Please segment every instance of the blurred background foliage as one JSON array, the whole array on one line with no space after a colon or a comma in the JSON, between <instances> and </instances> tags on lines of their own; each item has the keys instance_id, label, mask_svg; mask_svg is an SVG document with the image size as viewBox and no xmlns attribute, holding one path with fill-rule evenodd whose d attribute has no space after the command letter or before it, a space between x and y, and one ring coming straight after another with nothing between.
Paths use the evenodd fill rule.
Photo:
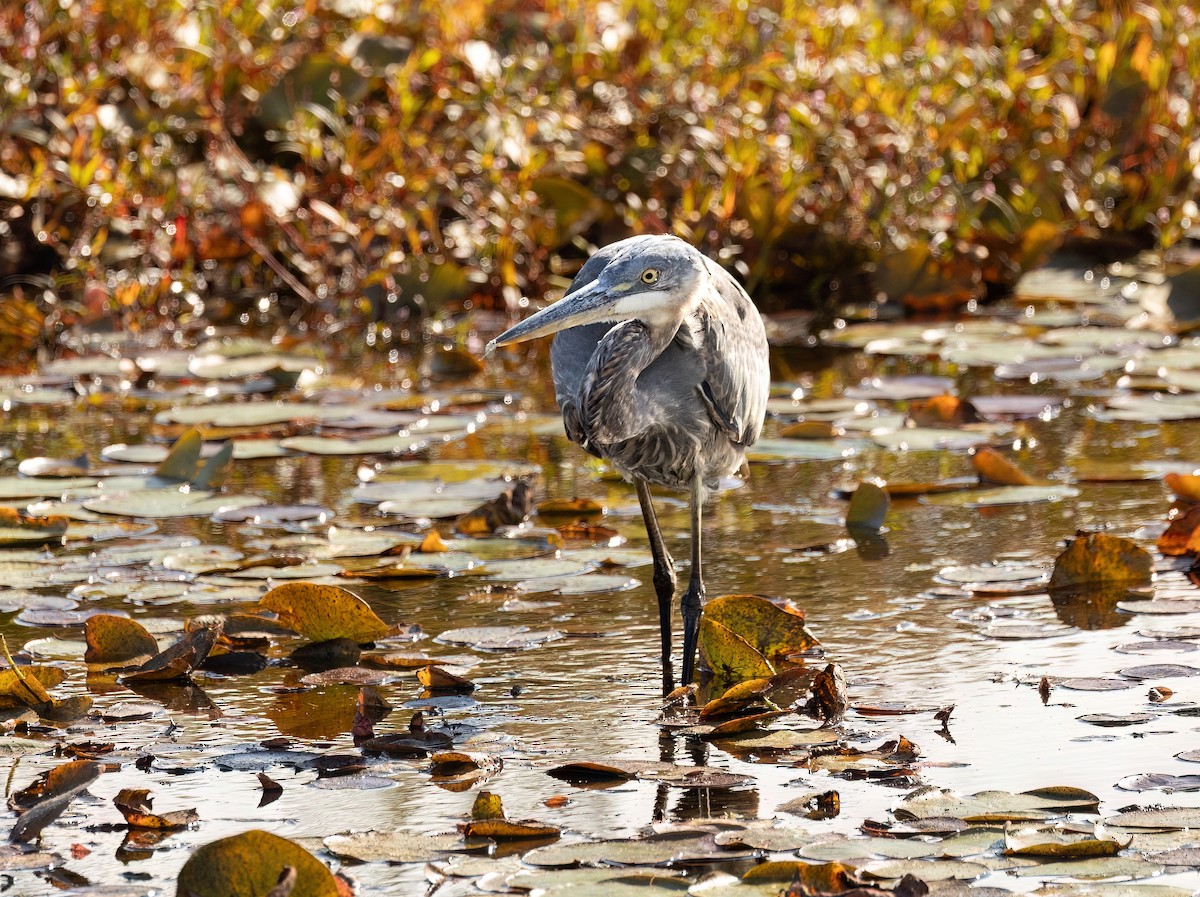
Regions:
<instances>
[{"instance_id":1,"label":"blurred background foliage","mask_svg":"<svg viewBox=\"0 0 1200 897\"><path fill-rule=\"evenodd\" d=\"M118 316L133 328L155 322L277 320L280 315L325 328L384 321L401 336L417 316L464 308L508 308L563 287L589 246L640 232L674 232L733 268L765 310L889 298L919 310L944 308L1000 291L1064 240L1101 239L1106 251L1167 250L1196 229L1200 160L1196 89L1200 74L1200 24L1192 4L1167 0L773 0L610 0L455 0L449 4L375 0L20 0L0 6L0 298L13 322L40 315L47 325Z\"/></svg>"}]
</instances>

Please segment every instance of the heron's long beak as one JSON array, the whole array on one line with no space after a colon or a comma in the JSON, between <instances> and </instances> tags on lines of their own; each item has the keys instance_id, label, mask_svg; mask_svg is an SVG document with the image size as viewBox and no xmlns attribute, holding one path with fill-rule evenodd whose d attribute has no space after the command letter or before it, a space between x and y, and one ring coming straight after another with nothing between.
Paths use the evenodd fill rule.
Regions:
<instances>
[{"instance_id":1,"label":"heron's long beak","mask_svg":"<svg viewBox=\"0 0 1200 897\"><path fill-rule=\"evenodd\" d=\"M624 291L609 292L601 287L598 280L594 280L555 303L538 312L506 331L487 345L485 354L491 354L496 347L508 345L548 335L577 326L606 321L619 322L633 317L636 312L635 305L641 305L651 293L643 292L636 295L642 302L630 302L635 296L627 296Z\"/></svg>"}]
</instances>

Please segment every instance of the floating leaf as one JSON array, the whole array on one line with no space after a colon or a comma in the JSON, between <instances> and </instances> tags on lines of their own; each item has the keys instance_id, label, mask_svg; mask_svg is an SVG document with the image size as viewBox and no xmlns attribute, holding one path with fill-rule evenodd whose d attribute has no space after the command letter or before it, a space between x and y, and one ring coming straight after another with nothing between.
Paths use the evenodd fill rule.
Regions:
<instances>
[{"instance_id":1,"label":"floating leaf","mask_svg":"<svg viewBox=\"0 0 1200 897\"><path fill-rule=\"evenodd\" d=\"M896 818L903 820L949 816L975 823L994 823L1008 821L1038 820L1073 811L1096 812L1100 800L1095 795L1077 788L1055 787L1019 793L1000 791L984 791L972 795L962 796L929 785L908 794L895 809Z\"/></svg>"},{"instance_id":2,"label":"floating leaf","mask_svg":"<svg viewBox=\"0 0 1200 897\"><path fill-rule=\"evenodd\" d=\"M855 445L842 441L779 439L764 438L759 440L745 452L747 459L752 462L791 461L830 461L841 460L854 454L856 450Z\"/></svg>"},{"instance_id":3,"label":"floating leaf","mask_svg":"<svg viewBox=\"0 0 1200 897\"><path fill-rule=\"evenodd\" d=\"M1150 583L1153 567L1153 560L1149 553L1130 540L1101 533L1079 533L1056 560L1050 583L1051 589L1063 589L1077 587L1092 587L1100 585L1141 585Z\"/></svg>"},{"instance_id":4,"label":"floating leaf","mask_svg":"<svg viewBox=\"0 0 1200 897\"><path fill-rule=\"evenodd\" d=\"M1103 820L1106 825L1119 828L1170 831L1200 828L1200 808L1190 807L1173 807L1169 808L1136 809L1123 812Z\"/></svg>"},{"instance_id":5,"label":"floating leaf","mask_svg":"<svg viewBox=\"0 0 1200 897\"><path fill-rule=\"evenodd\" d=\"M919 501L924 504L945 507L978 508L1045 502L1055 502L1078 496L1080 490L1067 486L1015 486L990 489L981 489L958 493L927 495L921 496Z\"/></svg>"},{"instance_id":6,"label":"floating leaf","mask_svg":"<svg viewBox=\"0 0 1200 897\"><path fill-rule=\"evenodd\" d=\"M59 667L31 665L24 667L12 667L0 670L0 707L35 707L46 702L50 698L45 689L54 687L66 679L66 671Z\"/></svg>"},{"instance_id":7,"label":"floating leaf","mask_svg":"<svg viewBox=\"0 0 1200 897\"><path fill-rule=\"evenodd\" d=\"M523 626L482 626L449 630L442 633L437 637L437 641L448 644L468 645L481 650L516 650L529 648L563 638L562 633L556 630L543 630L535 631Z\"/></svg>"},{"instance_id":8,"label":"floating leaf","mask_svg":"<svg viewBox=\"0 0 1200 897\"><path fill-rule=\"evenodd\" d=\"M861 482L851 497L846 519L846 526L852 533L857 530L874 533L881 531L890 504L889 493L872 482Z\"/></svg>"},{"instance_id":9,"label":"floating leaf","mask_svg":"<svg viewBox=\"0 0 1200 897\"><path fill-rule=\"evenodd\" d=\"M1132 839L1127 839L1123 842L1110 838L1099 838L1093 835L1075 832L1068 832L1056 829L1032 829L1026 830L1006 831L1004 838L1004 855L1018 856L1069 858L1086 858L1115 856L1130 845Z\"/></svg>"},{"instance_id":10,"label":"floating leaf","mask_svg":"<svg viewBox=\"0 0 1200 897\"><path fill-rule=\"evenodd\" d=\"M164 814L157 814L152 811L152 801L149 790L125 788L121 790L113 799L115 805L122 814L130 828L154 829L167 831L182 829L199 822L199 816L194 809L174 811Z\"/></svg>"},{"instance_id":11,"label":"floating leaf","mask_svg":"<svg viewBox=\"0 0 1200 897\"><path fill-rule=\"evenodd\" d=\"M399 831L365 831L326 837L323 841L325 848L338 857L366 863L373 862L408 863L428 862L442 856L447 852L461 849L463 844L461 836L454 834L438 834L432 835Z\"/></svg>"},{"instance_id":12,"label":"floating leaf","mask_svg":"<svg viewBox=\"0 0 1200 897\"><path fill-rule=\"evenodd\" d=\"M151 658L136 669L120 677L123 683L166 682L186 678L204 662L215 643L219 633L218 628L206 626L191 631L169 648Z\"/></svg>"},{"instance_id":13,"label":"floating leaf","mask_svg":"<svg viewBox=\"0 0 1200 897\"><path fill-rule=\"evenodd\" d=\"M58 498L73 494L85 494L94 495L99 480L85 477L64 479L54 478L31 478L15 477L0 477L0 499L45 498Z\"/></svg>"},{"instance_id":14,"label":"floating leaf","mask_svg":"<svg viewBox=\"0 0 1200 897\"><path fill-rule=\"evenodd\" d=\"M295 884L288 897L339 897L340 892L333 875L321 862L294 842L263 831L252 830L234 836L211 842L194 851L180 870L177 882L177 893L189 897L228 897L232 894L267 895L277 884L289 866L295 871Z\"/></svg>"},{"instance_id":15,"label":"floating leaf","mask_svg":"<svg viewBox=\"0 0 1200 897\"><path fill-rule=\"evenodd\" d=\"M321 687L335 685L374 686L385 684L391 678L383 672L364 669L359 667L346 667L326 670L305 675L299 680L303 685Z\"/></svg>"},{"instance_id":16,"label":"floating leaf","mask_svg":"<svg viewBox=\"0 0 1200 897\"><path fill-rule=\"evenodd\" d=\"M0 546L29 545L61 543L71 522L67 516L51 516L43 517L27 515L12 507L0 506Z\"/></svg>"},{"instance_id":17,"label":"floating leaf","mask_svg":"<svg viewBox=\"0 0 1200 897\"><path fill-rule=\"evenodd\" d=\"M908 404L908 418L916 426L932 427L941 426L962 426L969 423L975 423L981 420L979 413L970 402L948 393L944 393L922 400L914 400Z\"/></svg>"},{"instance_id":18,"label":"floating leaf","mask_svg":"<svg viewBox=\"0 0 1200 897\"><path fill-rule=\"evenodd\" d=\"M575 498L571 499L555 499L544 501L538 504L536 510L539 515L589 515L603 513L605 509L601 503L593 499L585 498Z\"/></svg>"},{"instance_id":19,"label":"floating leaf","mask_svg":"<svg viewBox=\"0 0 1200 897\"><path fill-rule=\"evenodd\" d=\"M744 637L717 620L702 616L699 634L699 645L701 664L712 670L715 676L724 681L736 682L774 676L775 669L759 650Z\"/></svg>"},{"instance_id":20,"label":"floating leaf","mask_svg":"<svg viewBox=\"0 0 1200 897\"><path fill-rule=\"evenodd\" d=\"M207 517L229 509L262 504L262 499L251 495L221 495L202 490L191 490L187 487L180 489L147 489L102 496L84 501L83 507L96 513L145 518L155 518Z\"/></svg>"},{"instance_id":21,"label":"floating leaf","mask_svg":"<svg viewBox=\"0 0 1200 897\"><path fill-rule=\"evenodd\" d=\"M746 642L766 660L772 664L815 647L819 643L806 627L803 612L787 603L776 603L759 595L727 595L706 603L701 621L700 648L710 660L724 666L720 654L706 653L704 623L718 624ZM774 673L760 668L759 672L744 678L755 678ZM710 632L710 647L718 647Z\"/></svg>"},{"instance_id":22,"label":"floating leaf","mask_svg":"<svg viewBox=\"0 0 1200 897\"><path fill-rule=\"evenodd\" d=\"M1182 775L1164 774L1146 774L1127 777L1119 781L1116 786L1122 790L1133 791L1160 790L1167 793L1200 791L1200 775L1192 774Z\"/></svg>"},{"instance_id":23,"label":"floating leaf","mask_svg":"<svg viewBox=\"0 0 1200 897\"><path fill-rule=\"evenodd\" d=\"M1200 536L1196 535L1200 527L1200 506L1194 506L1175 516L1170 520L1166 530L1158 537L1156 548L1166 556L1178 556L1200 552Z\"/></svg>"},{"instance_id":24,"label":"floating leaf","mask_svg":"<svg viewBox=\"0 0 1200 897\"><path fill-rule=\"evenodd\" d=\"M417 676L418 682L423 686L430 689L446 689L469 692L475 689L475 684L470 680L449 671L442 667L431 665L418 669Z\"/></svg>"},{"instance_id":25,"label":"floating leaf","mask_svg":"<svg viewBox=\"0 0 1200 897\"><path fill-rule=\"evenodd\" d=\"M265 594L260 601L260 606L277 614L281 624L316 642L340 638L348 638L359 643L371 642L386 635L390 629L361 598L340 587L303 582L294 582L275 587Z\"/></svg>"},{"instance_id":26,"label":"floating leaf","mask_svg":"<svg viewBox=\"0 0 1200 897\"><path fill-rule=\"evenodd\" d=\"M871 440L881 447L897 451L918 451L963 450L986 444L995 437L990 433L938 428L915 427L886 432L874 432L870 434Z\"/></svg>"},{"instance_id":27,"label":"floating leaf","mask_svg":"<svg viewBox=\"0 0 1200 897\"><path fill-rule=\"evenodd\" d=\"M1038 480L1021 470L993 449L982 447L975 450L971 457L972 464L982 481L1003 486L1040 486Z\"/></svg>"},{"instance_id":28,"label":"floating leaf","mask_svg":"<svg viewBox=\"0 0 1200 897\"><path fill-rule=\"evenodd\" d=\"M1131 679L1144 680L1165 678L1188 677L1200 675L1200 668L1177 664L1155 664L1124 668L1118 671L1120 675Z\"/></svg>"},{"instance_id":29,"label":"floating leaf","mask_svg":"<svg viewBox=\"0 0 1200 897\"><path fill-rule=\"evenodd\" d=\"M137 657L150 657L159 653L157 641L141 624L129 618L107 614L100 614L88 618L85 624L85 637L88 647L84 657L87 663L106 663L127 661Z\"/></svg>"},{"instance_id":30,"label":"floating leaf","mask_svg":"<svg viewBox=\"0 0 1200 897\"><path fill-rule=\"evenodd\" d=\"M865 877L879 879L902 879L910 875L921 881L944 881L952 879L971 880L986 874L989 870L986 865L960 860L940 859L936 861L930 860L910 859L912 860L886 860L869 863L858 871Z\"/></svg>"},{"instance_id":31,"label":"floating leaf","mask_svg":"<svg viewBox=\"0 0 1200 897\"><path fill-rule=\"evenodd\" d=\"M561 834L557 826L533 821L513 821L506 818L499 796L485 791L478 794L472 809L471 820L458 827L466 837L486 837L495 840L510 840L556 838Z\"/></svg>"},{"instance_id":32,"label":"floating leaf","mask_svg":"<svg viewBox=\"0 0 1200 897\"><path fill-rule=\"evenodd\" d=\"M1163 476L1163 482L1176 498L1192 504L1200 504L1200 475L1190 474L1168 473Z\"/></svg>"},{"instance_id":33,"label":"floating leaf","mask_svg":"<svg viewBox=\"0 0 1200 897\"><path fill-rule=\"evenodd\" d=\"M549 845L529 851L522 858L525 863L535 866L557 867L577 865L617 864L622 865L662 865L689 860L711 859L716 849L712 836L706 833L683 831L637 839L624 839Z\"/></svg>"},{"instance_id":34,"label":"floating leaf","mask_svg":"<svg viewBox=\"0 0 1200 897\"><path fill-rule=\"evenodd\" d=\"M14 795L9 804L20 812L20 816L10 832L8 840L17 843L26 843L37 837L43 829L61 814L72 800L98 778L102 770L100 763L89 760L75 760L55 767L45 773L31 785Z\"/></svg>"}]
</instances>

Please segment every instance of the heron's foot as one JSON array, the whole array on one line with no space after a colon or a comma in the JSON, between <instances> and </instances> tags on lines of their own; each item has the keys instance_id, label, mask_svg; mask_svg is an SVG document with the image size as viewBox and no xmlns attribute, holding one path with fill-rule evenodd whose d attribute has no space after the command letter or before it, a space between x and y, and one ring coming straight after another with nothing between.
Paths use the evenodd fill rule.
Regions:
<instances>
[{"instance_id":1,"label":"heron's foot","mask_svg":"<svg viewBox=\"0 0 1200 897\"><path fill-rule=\"evenodd\" d=\"M704 583L697 578L693 578L683 596L681 602L684 632L682 686L691 684L695 666L699 627L705 593Z\"/></svg>"}]
</instances>

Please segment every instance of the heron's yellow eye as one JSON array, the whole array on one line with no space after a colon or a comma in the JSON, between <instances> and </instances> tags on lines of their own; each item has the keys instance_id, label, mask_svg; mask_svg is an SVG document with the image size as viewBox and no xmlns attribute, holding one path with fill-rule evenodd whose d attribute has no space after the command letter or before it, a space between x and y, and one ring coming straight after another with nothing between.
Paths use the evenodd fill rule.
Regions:
<instances>
[{"instance_id":1,"label":"heron's yellow eye","mask_svg":"<svg viewBox=\"0 0 1200 897\"><path fill-rule=\"evenodd\" d=\"M659 279L659 270L651 268L644 271L641 276L642 282L648 284L655 284Z\"/></svg>"}]
</instances>

